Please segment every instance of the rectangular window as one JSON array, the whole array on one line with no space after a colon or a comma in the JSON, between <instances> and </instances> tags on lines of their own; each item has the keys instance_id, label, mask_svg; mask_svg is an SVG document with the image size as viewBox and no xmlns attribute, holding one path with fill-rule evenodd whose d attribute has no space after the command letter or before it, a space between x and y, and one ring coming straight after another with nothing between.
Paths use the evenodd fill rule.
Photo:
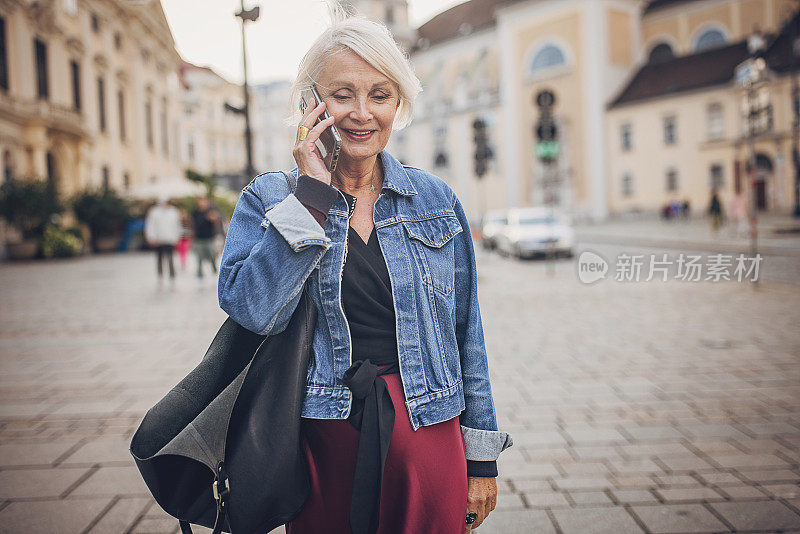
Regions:
<instances>
[{"instance_id":1,"label":"rectangular window","mask_svg":"<svg viewBox=\"0 0 800 534\"><path fill-rule=\"evenodd\" d=\"M6 30L6 22L4 18L0 17L0 86L3 90L8 91L9 87L7 55Z\"/></svg>"},{"instance_id":2,"label":"rectangular window","mask_svg":"<svg viewBox=\"0 0 800 534\"><path fill-rule=\"evenodd\" d=\"M710 167L710 186L712 190L716 189L720 189L724 186L724 181L723 166L719 164L715 164Z\"/></svg>"},{"instance_id":3,"label":"rectangular window","mask_svg":"<svg viewBox=\"0 0 800 534\"><path fill-rule=\"evenodd\" d=\"M118 107L119 125L119 130L120 140L125 143L126 137L126 128L125 113L124 94L122 90L120 89L117 94Z\"/></svg>"},{"instance_id":4,"label":"rectangular window","mask_svg":"<svg viewBox=\"0 0 800 534\"><path fill-rule=\"evenodd\" d=\"M108 190L110 186L110 173L109 168L107 165L102 167L102 185L104 190Z\"/></svg>"},{"instance_id":5,"label":"rectangular window","mask_svg":"<svg viewBox=\"0 0 800 534\"><path fill-rule=\"evenodd\" d=\"M106 116L105 101L104 80L102 77L98 77L97 81L98 99L99 128L101 132L106 132Z\"/></svg>"},{"instance_id":6,"label":"rectangular window","mask_svg":"<svg viewBox=\"0 0 800 534\"><path fill-rule=\"evenodd\" d=\"M709 140L714 140L722 138L724 135L724 131L723 108L721 104L717 103L713 103L708 106L707 111L708 137Z\"/></svg>"},{"instance_id":7,"label":"rectangular window","mask_svg":"<svg viewBox=\"0 0 800 534\"><path fill-rule=\"evenodd\" d=\"M621 126L621 147L622 151L627 151L631 150L632 146L632 138L631 140L632 132L631 124L627 123Z\"/></svg>"},{"instance_id":8,"label":"rectangular window","mask_svg":"<svg viewBox=\"0 0 800 534\"><path fill-rule=\"evenodd\" d=\"M668 116L664 118L664 143L667 145L673 144L677 142L676 121L675 116Z\"/></svg>"},{"instance_id":9,"label":"rectangular window","mask_svg":"<svg viewBox=\"0 0 800 534\"><path fill-rule=\"evenodd\" d=\"M128 190L130 187L130 174L126 171L123 176L123 185L125 190Z\"/></svg>"},{"instance_id":10,"label":"rectangular window","mask_svg":"<svg viewBox=\"0 0 800 534\"><path fill-rule=\"evenodd\" d=\"M678 175L676 169L668 169L666 176L666 190L670 192L674 192L678 190Z\"/></svg>"},{"instance_id":11,"label":"rectangular window","mask_svg":"<svg viewBox=\"0 0 800 534\"><path fill-rule=\"evenodd\" d=\"M146 133L146 139L147 145L151 150L154 144L153 135L152 107L152 102L148 99L145 104L145 111Z\"/></svg>"},{"instance_id":12,"label":"rectangular window","mask_svg":"<svg viewBox=\"0 0 800 534\"><path fill-rule=\"evenodd\" d=\"M93 32L95 33L99 33L100 29L100 25L99 18L96 13L92 13L91 16L91 27Z\"/></svg>"},{"instance_id":13,"label":"rectangular window","mask_svg":"<svg viewBox=\"0 0 800 534\"><path fill-rule=\"evenodd\" d=\"M47 100L49 95L48 73L47 62L47 51L46 44L42 41L34 38L37 84L37 88L38 98L41 99Z\"/></svg>"},{"instance_id":14,"label":"rectangular window","mask_svg":"<svg viewBox=\"0 0 800 534\"><path fill-rule=\"evenodd\" d=\"M625 173L622 178L622 196L629 197L633 195L633 176L629 173Z\"/></svg>"},{"instance_id":15,"label":"rectangular window","mask_svg":"<svg viewBox=\"0 0 800 534\"><path fill-rule=\"evenodd\" d=\"M72 81L73 103L73 110L80 112L81 108L81 101L80 78L80 68L79 64L75 61L70 61L70 68Z\"/></svg>"},{"instance_id":16,"label":"rectangular window","mask_svg":"<svg viewBox=\"0 0 800 534\"><path fill-rule=\"evenodd\" d=\"M161 124L161 131L162 151L164 155L168 155L168 134L167 111L167 104L166 99L162 99L162 107L160 120Z\"/></svg>"}]
</instances>

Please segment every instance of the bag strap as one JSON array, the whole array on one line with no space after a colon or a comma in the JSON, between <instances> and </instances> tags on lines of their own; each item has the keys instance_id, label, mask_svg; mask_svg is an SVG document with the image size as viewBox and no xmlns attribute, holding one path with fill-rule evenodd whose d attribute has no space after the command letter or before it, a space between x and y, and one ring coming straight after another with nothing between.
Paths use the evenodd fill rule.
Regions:
<instances>
[{"instance_id":1,"label":"bag strap","mask_svg":"<svg viewBox=\"0 0 800 534\"><path fill-rule=\"evenodd\" d=\"M230 488L226 470L225 471L224 462L220 461L217 466L217 470L212 487L213 496L216 502L216 516L212 534L221 534L222 532L227 507L227 503L230 492ZM189 522L184 520L179 520L179 524L182 534L193 534L191 526Z\"/></svg>"},{"instance_id":2,"label":"bag strap","mask_svg":"<svg viewBox=\"0 0 800 534\"><path fill-rule=\"evenodd\" d=\"M225 518L227 501L229 494L229 484L227 474L224 467L224 463L220 461L217 467L217 472L212 487L213 494L217 505L216 516L212 534L221 534ZM292 173L281 171L285 178L290 188L290 192L294 193L296 189L297 179ZM191 524L187 521L183 520L179 520L179 524L182 534L193 534Z\"/></svg>"}]
</instances>

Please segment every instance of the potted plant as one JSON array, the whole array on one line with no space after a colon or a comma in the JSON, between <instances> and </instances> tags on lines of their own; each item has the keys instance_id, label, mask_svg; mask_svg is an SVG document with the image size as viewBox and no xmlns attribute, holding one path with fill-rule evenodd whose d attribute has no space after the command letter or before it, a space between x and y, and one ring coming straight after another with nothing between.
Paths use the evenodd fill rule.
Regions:
<instances>
[{"instance_id":1,"label":"potted plant","mask_svg":"<svg viewBox=\"0 0 800 534\"><path fill-rule=\"evenodd\" d=\"M86 224L90 229L92 249L97 252L106 252L116 250L119 245L124 227L130 219L130 209L127 201L120 197L113 189L103 189L101 190L85 190L77 194L72 201L73 210L77 219Z\"/></svg>"},{"instance_id":2,"label":"potted plant","mask_svg":"<svg viewBox=\"0 0 800 534\"><path fill-rule=\"evenodd\" d=\"M22 179L10 178L0 186L0 216L20 233L22 240L18 242L7 243L7 251L10 259L31 259L36 257L45 228L53 215L59 214L64 211L64 207L59 200L52 180L34 179Z\"/></svg>"}]
</instances>

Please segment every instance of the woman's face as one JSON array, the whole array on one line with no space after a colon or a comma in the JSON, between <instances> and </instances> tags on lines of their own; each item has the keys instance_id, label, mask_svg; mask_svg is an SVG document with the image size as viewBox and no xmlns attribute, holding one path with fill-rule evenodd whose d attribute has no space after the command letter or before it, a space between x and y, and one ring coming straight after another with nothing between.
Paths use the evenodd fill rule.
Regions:
<instances>
[{"instance_id":1,"label":"woman's face","mask_svg":"<svg viewBox=\"0 0 800 534\"><path fill-rule=\"evenodd\" d=\"M394 120L400 101L398 86L355 53L348 48L329 57L321 74L317 88L326 106L328 113L334 117L335 126L342 136L342 148L340 158L356 160L361 160L374 156L384 149L388 142Z\"/></svg>"}]
</instances>

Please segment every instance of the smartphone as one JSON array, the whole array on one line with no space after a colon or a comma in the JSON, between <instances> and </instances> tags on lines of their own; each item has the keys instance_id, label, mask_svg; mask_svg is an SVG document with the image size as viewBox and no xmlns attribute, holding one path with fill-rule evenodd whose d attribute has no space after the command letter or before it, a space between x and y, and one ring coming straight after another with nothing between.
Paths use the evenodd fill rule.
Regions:
<instances>
[{"instance_id":1,"label":"smartphone","mask_svg":"<svg viewBox=\"0 0 800 534\"><path fill-rule=\"evenodd\" d=\"M323 131L316 143L317 148L318 148L329 171L333 173L337 164L341 148L342 142L340 134L333 124ZM313 84L311 90L317 105L323 101ZM330 116L325 108L317 119L316 124L326 119ZM301 102L301 110L304 114L308 108L309 103L303 98Z\"/></svg>"}]
</instances>

